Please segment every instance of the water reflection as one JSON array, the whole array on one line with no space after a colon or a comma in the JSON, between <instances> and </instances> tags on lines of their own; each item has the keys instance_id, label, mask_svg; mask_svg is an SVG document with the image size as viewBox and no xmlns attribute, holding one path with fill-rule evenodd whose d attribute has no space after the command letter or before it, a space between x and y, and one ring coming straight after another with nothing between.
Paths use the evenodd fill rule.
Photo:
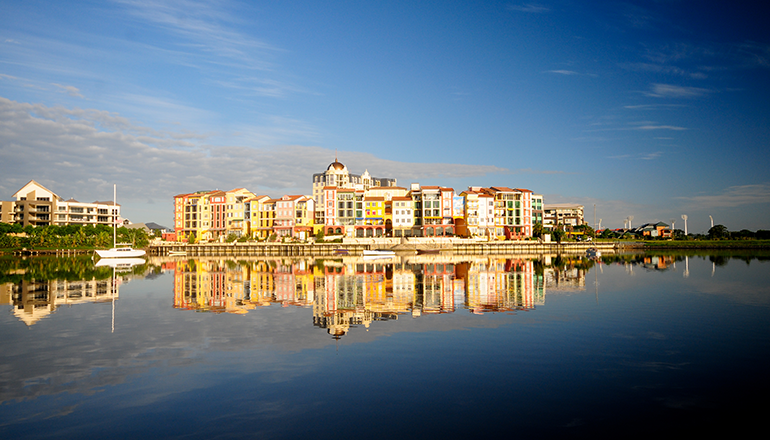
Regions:
<instances>
[{"instance_id":1,"label":"water reflection","mask_svg":"<svg viewBox=\"0 0 770 440\"><path fill-rule=\"evenodd\" d=\"M10 259L0 260L0 305L11 305L13 315L30 327L53 313L60 307L89 303L106 303L113 302L119 298L119 286L129 278L144 271L144 259L120 265L96 264L89 258L54 258Z\"/></svg>"},{"instance_id":2,"label":"water reflection","mask_svg":"<svg viewBox=\"0 0 770 440\"><path fill-rule=\"evenodd\" d=\"M352 325L368 328L372 321L396 319L401 315L416 317L427 314L453 313L462 309L474 313L527 311L544 304L547 291L553 293L586 290L586 275L594 266L621 265L631 274L636 269L659 271L680 271L687 279L691 258L708 259L711 263L711 276L732 259L749 264L754 259L767 260L763 254L700 254L691 252L660 254L635 253L608 255L593 260L579 256L545 255L514 258L431 256L375 261L354 257L331 260L296 259L251 259L241 260L152 258L147 265L141 260L127 264L108 265L85 258L0 259L0 304L13 305L13 315L30 326L55 312L60 306L114 301L119 298L120 285L132 279L164 271L174 271L173 307L202 312L244 314L257 308L275 305L313 308L313 325L336 337L346 334Z\"/></svg>"},{"instance_id":3,"label":"water reflection","mask_svg":"<svg viewBox=\"0 0 770 440\"><path fill-rule=\"evenodd\" d=\"M313 323L335 337L345 335L351 326L368 326L374 321L396 319L404 313L416 317L426 314L451 313L463 308L475 313L531 310L545 302L544 271L532 259L479 259L471 261L458 261L434 259L426 261L376 262L350 258L343 260L277 260L259 261L191 260L177 262L174 267L174 306L178 308L219 313L245 313L256 308L273 305L308 307L313 309Z\"/></svg>"},{"instance_id":4,"label":"water reflection","mask_svg":"<svg viewBox=\"0 0 770 440\"><path fill-rule=\"evenodd\" d=\"M672 253L613 255L594 260L572 256L480 258L432 256L384 261L366 261L350 257L325 260L287 259L150 259L147 264L123 273L95 266L91 260L0 260L0 284L3 305L0 374L0 438L71 436L88 437L133 427L133 437L329 437L371 431L382 437L396 431L416 437L499 435L477 420L507 420L527 437L618 432L641 426L659 432L682 420L724 420L737 402L753 402L747 390L762 396L769 388L765 379L770 354L770 285L763 255ZM441 408L441 423L425 424L424 408ZM117 306L118 324L111 333L107 301ZM23 312L38 306L47 318L27 321ZM355 392L375 399L350 398Z\"/></svg>"}]
</instances>

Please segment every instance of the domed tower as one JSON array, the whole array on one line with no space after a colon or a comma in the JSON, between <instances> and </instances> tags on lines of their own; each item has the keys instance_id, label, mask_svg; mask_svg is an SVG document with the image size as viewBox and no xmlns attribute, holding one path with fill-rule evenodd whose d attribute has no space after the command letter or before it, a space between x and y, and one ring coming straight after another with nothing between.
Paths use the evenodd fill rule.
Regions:
<instances>
[{"instance_id":1,"label":"domed tower","mask_svg":"<svg viewBox=\"0 0 770 440\"><path fill-rule=\"evenodd\" d=\"M345 165L338 161L336 155L334 162L330 163L325 172L321 173L317 173L313 175L313 196L316 202L316 206L324 206L322 198L323 190L324 187L331 186L339 188L346 188L350 187L350 175L348 169Z\"/></svg>"}]
</instances>

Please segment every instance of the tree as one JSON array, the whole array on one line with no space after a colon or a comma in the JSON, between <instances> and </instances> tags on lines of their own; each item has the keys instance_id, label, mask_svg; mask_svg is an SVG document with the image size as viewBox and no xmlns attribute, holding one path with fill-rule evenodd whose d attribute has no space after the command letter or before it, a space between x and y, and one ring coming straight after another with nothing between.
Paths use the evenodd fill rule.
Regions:
<instances>
[{"instance_id":1,"label":"tree","mask_svg":"<svg viewBox=\"0 0 770 440\"><path fill-rule=\"evenodd\" d=\"M538 238L542 237L543 233L543 225L539 222L538 222L533 225L533 229L532 236Z\"/></svg>"},{"instance_id":2,"label":"tree","mask_svg":"<svg viewBox=\"0 0 770 440\"><path fill-rule=\"evenodd\" d=\"M561 243L561 242L565 235L565 231L561 225L557 225L552 231L552 235L554 239L557 243Z\"/></svg>"},{"instance_id":3,"label":"tree","mask_svg":"<svg viewBox=\"0 0 770 440\"><path fill-rule=\"evenodd\" d=\"M709 229L707 237L711 240L718 240L725 239L730 237L730 233L727 228L723 225L715 225Z\"/></svg>"}]
</instances>

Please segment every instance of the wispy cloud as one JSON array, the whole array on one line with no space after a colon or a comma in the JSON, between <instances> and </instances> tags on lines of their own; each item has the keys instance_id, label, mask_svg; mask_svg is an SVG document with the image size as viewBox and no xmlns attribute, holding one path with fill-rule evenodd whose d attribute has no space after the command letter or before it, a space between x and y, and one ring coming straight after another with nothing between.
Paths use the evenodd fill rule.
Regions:
<instances>
[{"instance_id":1,"label":"wispy cloud","mask_svg":"<svg viewBox=\"0 0 770 440\"><path fill-rule=\"evenodd\" d=\"M696 208L733 208L743 206L758 205L762 204L766 205L770 204L770 182L768 183L736 186L732 186L717 194L688 197L680 197L679 199L687 202L688 207Z\"/></svg>"},{"instance_id":2,"label":"wispy cloud","mask_svg":"<svg viewBox=\"0 0 770 440\"><path fill-rule=\"evenodd\" d=\"M568 70L549 70L544 72L549 73L553 73L565 75L579 75L579 73L574 71Z\"/></svg>"},{"instance_id":3,"label":"wispy cloud","mask_svg":"<svg viewBox=\"0 0 770 440\"><path fill-rule=\"evenodd\" d=\"M645 93L646 96L663 98L694 98L702 96L712 91L703 88L679 86L667 84L659 84L657 83L650 86L650 91Z\"/></svg>"},{"instance_id":4,"label":"wispy cloud","mask_svg":"<svg viewBox=\"0 0 770 440\"><path fill-rule=\"evenodd\" d=\"M663 151L657 151L653 152L646 153L624 154L607 156L608 159L623 160L654 160L659 158L663 155Z\"/></svg>"},{"instance_id":5,"label":"wispy cloud","mask_svg":"<svg viewBox=\"0 0 770 440\"><path fill-rule=\"evenodd\" d=\"M584 131L589 132L621 131L627 131L632 130L637 131L654 131L658 130L681 131L688 129L685 127L670 125L662 125L652 121L635 121L637 122L626 123L626 126L618 126L599 128L594 128ZM593 125L601 126L602 124L598 123Z\"/></svg>"},{"instance_id":6,"label":"wispy cloud","mask_svg":"<svg viewBox=\"0 0 770 440\"><path fill-rule=\"evenodd\" d=\"M642 161L643 160L651 160L658 159L663 153L659 151L655 151L657 152L648 153L641 156Z\"/></svg>"},{"instance_id":7,"label":"wispy cloud","mask_svg":"<svg viewBox=\"0 0 770 440\"><path fill-rule=\"evenodd\" d=\"M551 10L549 7L540 4L534 3L525 3L527 4L512 5L508 5L507 8L514 11L530 13L545 13Z\"/></svg>"},{"instance_id":8,"label":"wispy cloud","mask_svg":"<svg viewBox=\"0 0 770 440\"><path fill-rule=\"evenodd\" d=\"M666 108L678 108L685 107L685 105L679 104L644 104L640 105L627 105L622 107L627 109L631 109L652 110Z\"/></svg>"},{"instance_id":9,"label":"wispy cloud","mask_svg":"<svg viewBox=\"0 0 770 440\"><path fill-rule=\"evenodd\" d=\"M576 71L570 70L560 69L556 69L558 70L549 70L542 72L545 73L549 73L562 75L567 76L584 76L597 77L597 75L596 74L588 73L581 73Z\"/></svg>"},{"instance_id":10,"label":"wispy cloud","mask_svg":"<svg viewBox=\"0 0 770 440\"><path fill-rule=\"evenodd\" d=\"M181 0L162 1L150 0L113 0L123 6L123 11L143 25L154 27L168 36L155 46L149 46L149 50L167 54L167 61L199 70L207 76L211 82L223 87L244 90L250 95L278 98L294 93L308 93L304 88L294 84L291 75L281 72L281 68L274 61L275 55L285 51L268 42L255 37L245 30L252 25L240 19L238 10L228 3Z\"/></svg>"},{"instance_id":11,"label":"wispy cloud","mask_svg":"<svg viewBox=\"0 0 770 440\"><path fill-rule=\"evenodd\" d=\"M752 42L748 42L738 46L738 52L744 59L749 67L756 66L764 68L770 68L770 44L761 44Z\"/></svg>"},{"instance_id":12,"label":"wispy cloud","mask_svg":"<svg viewBox=\"0 0 770 440\"><path fill-rule=\"evenodd\" d=\"M707 77L706 73L698 71L691 71L675 66L670 66L658 64L647 63L643 63L623 63L619 65L623 69L634 71L652 72L692 78L693 79L706 79Z\"/></svg>"},{"instance_id":13,"label":"wispy cloud","mask_svg":"<svg viewBox=\"0 0 770 440\"><path fill-rule=\"evenodd\" d=\"M633 129L640 130L671 130L678 131L687 130L687 128L683 127L667 125L645 125L637 127Z\"/></svg>"},{"instance_id":14,"label":"wispy cloud","mask_svg":"<svg viewBox=\"0 0 770 440\"><path fill-rule=\"evenodd\" d=\"M61 92L66 93L70 96L74 97L83 98L85 97L81 94L79 89L73 86L61 85L62 84L53 83L51 84L61 89Z\"/></svg>"}]
</instances>

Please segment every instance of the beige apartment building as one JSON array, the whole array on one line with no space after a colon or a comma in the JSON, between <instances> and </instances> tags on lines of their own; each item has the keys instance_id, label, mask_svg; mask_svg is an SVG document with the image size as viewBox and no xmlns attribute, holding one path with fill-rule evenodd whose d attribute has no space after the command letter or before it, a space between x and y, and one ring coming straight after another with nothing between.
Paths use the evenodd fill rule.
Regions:
<instances>
[{"instance_id":1,"label":"beige apartment building","mask_svg":"<svg viewBox=\"0 0 770 440\"><path fill-rule=\"evenodd\" d=\"M65 200L33 179L12 195L15 201L3 201L0 213L0 221L7 223L17 223L23 226L74 225L94 225L101 224L110 226L120 221L120 206L111 201L101 202L97 201L90 203L80 202L74 199Z\"/></svg>"},{"instance_id":2,"label":"beige apartment building","mask_svg":"<svg viewBox=\"0 0 770 440\"><path fill-rule=\"evenodd\" d=\"M550 229L557 225L572 226L577 226L585 224L584 213L584 206L577 204L549 204L544 205L543 214L543 227Z\"/></svg>"}]
</instances>

